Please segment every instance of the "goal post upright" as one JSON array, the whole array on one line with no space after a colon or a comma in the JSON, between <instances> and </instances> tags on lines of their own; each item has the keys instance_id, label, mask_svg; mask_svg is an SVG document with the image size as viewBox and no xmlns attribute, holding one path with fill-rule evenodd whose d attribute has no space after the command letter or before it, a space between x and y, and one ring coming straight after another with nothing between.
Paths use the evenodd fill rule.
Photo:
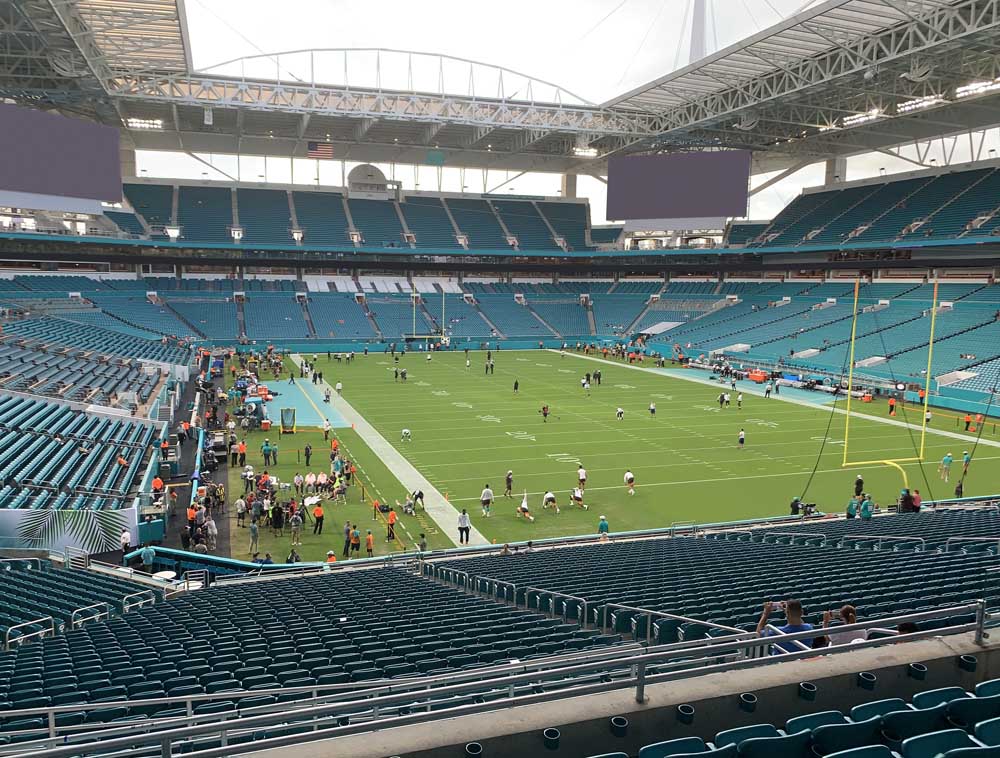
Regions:
<instances>
[{"instance_id":1,"label":"goal post upright","mask_svg":"<svg viewBox=\"0 0 1000 758\"><path fill-rule=\"evenodd\" d=\"M921 431L920 452L919 454L921 461L924 457L927 421L932 373L932 365L935 336L936 318L938 308L939 280L935 277L932 302L930 332L924 390L924 396Z\"/></svg>"},{"instance_id":2,"label":"goal post upright","mask_svg":"<svg viewBox=\"0 0 1000 758\"><path fill-rule=\"evenodd\" d=\"M933 290L929 339L923 402L922 406L923 412L919 450L916 456L887 460L849 461L849 434L855 358L860 280L860 278L855 281L854 304L850 342L847 400L845 418L844 449L842 467L885 465L897 469L902 476L904 487L909 487L906 469L900 464L909 463L920 463L924 461L931 378L939 288L939 282L935 279Z\"/></svg>"},{"instance_id":3,"label":"goal post upright","mask_svg":"<svg viewBox=\"0 0 1000 758\"><path fill-rule=\"evenodd\" d=\"M856 336L860 283L860 274L856 279L854 285L853 309L849 356L849 366L846 409L844 440L844 451L842 463L842 467L848 466L849 432L851 413Z\"/></svg>"}]
</instances>

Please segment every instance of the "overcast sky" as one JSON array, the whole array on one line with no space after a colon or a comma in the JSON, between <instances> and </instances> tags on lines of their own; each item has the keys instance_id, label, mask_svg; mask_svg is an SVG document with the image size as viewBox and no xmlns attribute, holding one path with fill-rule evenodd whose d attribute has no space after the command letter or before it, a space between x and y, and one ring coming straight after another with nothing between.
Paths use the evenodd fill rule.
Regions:
<instances>
[{"instance_id":1,"label":"overcast sky","mask_svg":"<svg viewBox=\"0 0 1000 758\"><path fill-rule=\"evenodd\" d=\"M259 56L253 62L214 69L220 73L245 72L257 76L304 79L372 87L377 75L385 88L437 89L439 71L432 61L394 53L381 57L379 70L373 54L272 55L280 52L313 49L372 48L418 51L464 58L512 70L555 84L587 101L601 103L686 64L690 58L691 0L508 0L501 4L470 0L380 0L366 3L340 0L258 0L186 0L194 66L200 69L247 56ZM206 165L182 153L140 152L136 160L141 177L258 181L315 184L341 186L342 163L268 158L202 155ZM385 174L402 181L404 189L483 192L499 186L502 193L556 196L561 182L557 174L528 174L508 183L505 172L432 168L380 165ZM706 0L705 50L709 53L736 42L814 4L820 0ZM748 218L772 218L804 188L823 183L823 164L815 164L751 197ZM918 169L912 162L877 153L850 158L845 180ZM605 224L606 186L594 178L579 177L578 193L590 199L593 223ZM469 65L449 64L444 68L445 90L455 94L469 93ZM476 94L496 96L497 76L488 69L475 68L472 79ZM941 166L951 140L934 143L931 154ZM968 160L972 153L966 140L957 141L953 159ZM1000 130L991 129L983 153L1000 148ZM509 75L503 82L508 97L525 83ZM753 178L752 187L769 179L766 175Z\"/></svg>"},{"instance_id":2,"label":"overcast sky","mask_svg":"<svg viewBox=\"0 0 1000 758\"><path fill-rule=\"evenodd\" d=\"M560 86L589 102L603 102L688 63L694 0L507 0L501 3L478 0L379 0L370 3L353 0L244 0L187 0L186 5L195 67L200 69L240 57L308 49L379 48L443 54L508 68ZM709 53L751 35L812 3L807 0L705 0L706 18L705 47ZM311 77L304 57L262 60L271 74L280 67L286 76ZM349 76L358 84L375 76L374 60L365 62L362 56L353 56ZM316 79L342 78L344 65L329 59L316 74ZM407 70L401 66L396 71L382 71L382 86L393 87L392 77L405 89ZM446 80L446 88L464 95L468 85L465 69ZM485 76L477 86L488 90L492 85Z\"/></svg>"}]
</instances>

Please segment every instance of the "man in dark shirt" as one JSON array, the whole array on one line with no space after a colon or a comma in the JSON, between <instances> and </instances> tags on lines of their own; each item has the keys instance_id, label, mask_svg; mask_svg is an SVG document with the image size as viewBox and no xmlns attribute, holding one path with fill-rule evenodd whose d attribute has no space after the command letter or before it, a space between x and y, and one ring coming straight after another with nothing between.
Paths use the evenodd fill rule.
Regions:
<instances>
[{"instance_id":1,"label":"man in dark shirt","mask_svg":"<svg viewBox=\"0 0 1000 758\"><path fill-rule=\"evenodd\" d=\"M854 492L855 496L859 496L863 493L864 489L864 482L863 477L859 474L856 478L854 485Z\"/></svg>"}]
</instances>

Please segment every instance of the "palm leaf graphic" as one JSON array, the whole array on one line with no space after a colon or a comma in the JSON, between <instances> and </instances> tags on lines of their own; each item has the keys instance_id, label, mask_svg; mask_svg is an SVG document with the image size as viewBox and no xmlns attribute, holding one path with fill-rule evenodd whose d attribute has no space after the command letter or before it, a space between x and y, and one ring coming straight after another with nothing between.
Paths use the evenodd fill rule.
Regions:
<instances>
[{"instance_id":1,"label":"palm leaf graphic","mask_svg":"<svg viewBox=\"0 0 1000 758\"><path fill-rule=\"evenodd\" d=\"M124 519L121 513L113 511L97 511L83 509L74 511L62 511L66 514L65 531L77 540L81 548L89 552L103 552L116 549L119 545L119 535L124 523Z\"/></svg>"},{"instance_id":2,"label":"palm leaf graphic","mask_svg":"<svg viewBox=\"0 0 1000 758\"><path fill-rule=\"evenodd\" d=\"M25 512L18 525L17 532L18 538L22 539L31 544L39 544L47 546L54 545L63 531L63 526L59 517L60 511L41 509Z\"/></svg>"}]
</instances>

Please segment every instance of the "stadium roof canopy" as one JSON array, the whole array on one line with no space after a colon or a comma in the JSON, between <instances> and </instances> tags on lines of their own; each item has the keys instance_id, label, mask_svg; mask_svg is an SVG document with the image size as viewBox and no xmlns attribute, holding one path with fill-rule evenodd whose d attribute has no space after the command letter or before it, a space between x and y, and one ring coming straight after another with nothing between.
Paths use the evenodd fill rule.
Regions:
<instances>
[{"instance_id":1,"label":"stadium roof canopy","mask_svg":"<svg viewBox=\"0 0 1000 758\"><path fill-rule=\"evenodd\" d=\"M308 141L331 141L339 158L519 170L603 173L607 154L740 147L755 150L756 171L787 168L833 156L856 154L1000 124L1000 0L827 0L728 48L603 104L588 104L557 86L514 71L455 58L389 50L295 51L255 58L298 60L298 71L319 56L343 56L345 76L339 81L315 81L314 77L268 75L249 58L207 71L193 71L183 0L0 0L0 95L27 104L80 113L121 127L136 148L306 157ZM438 87L388 90L377 81L351 81L346 75L355 56L376 56L380 66L439 67ZM453 68L498 81L495 97L455 93ZM597 149L596 159L579 155L583 148Z\"/></svg>"}]
</instances>

